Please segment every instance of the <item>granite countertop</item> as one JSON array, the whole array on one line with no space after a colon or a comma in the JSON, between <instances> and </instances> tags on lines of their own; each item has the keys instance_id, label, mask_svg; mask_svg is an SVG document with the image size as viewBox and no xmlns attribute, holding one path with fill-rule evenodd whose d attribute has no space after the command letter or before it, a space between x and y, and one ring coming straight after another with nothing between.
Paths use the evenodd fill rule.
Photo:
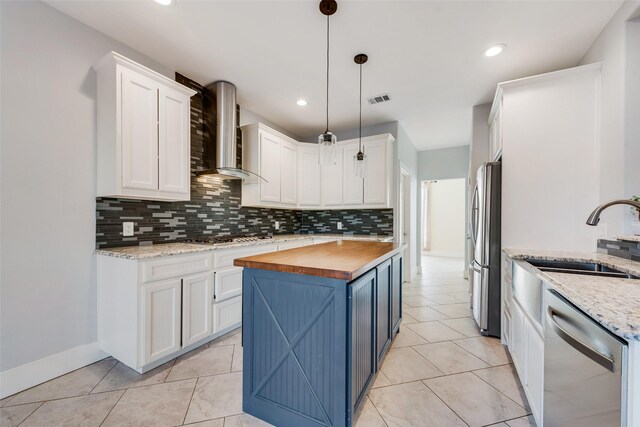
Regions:
<instances>
[{"instance_id":1,"label":"granite countertop","mask_svg":"<svg viewBox=\"0 0 640 427\"><path fill-rule=\"evenodd\" d=\"M621 241L640 242L640 235L623 235L619 236L616 236L616 239Z\"/></svg>"},{"instance_id":2,"label":"granite countertop","mask_svg":"<svg viewBox=\"0 0 640 427\"><path fill-rule=\"evenodd\" d=\"M640 280L561 273L542 272L536 269L539 277L576 306L614 334L625 339L640 341ZM504 253L513 258L522 260L535 259L586 262L595 262L631 274L640 276L640 262L632 261L608 255L597 253L503 249Z\"/></svg>"},{"instance_id":3,"label":"granite countertop","mask_svg":"<svg viewBox=\"0 0 640 427\"><path fill-rule=\"evenodd\" d=\"M333 239L352 240L385 242L392 241L394 237L385 236L342 235L338 234L303 235L296 234L289 235L276 235L271 239L267 239L245 242L234 242L215 244L181 243L167 243L139 246L130 246L100 249L95 250L95 254L99 255L115 257L133 260L138 260L159 257L211 251L261 245L276 244L289 241L302 240L314 238L319 239Z\"/></svg>"}]
</instances>

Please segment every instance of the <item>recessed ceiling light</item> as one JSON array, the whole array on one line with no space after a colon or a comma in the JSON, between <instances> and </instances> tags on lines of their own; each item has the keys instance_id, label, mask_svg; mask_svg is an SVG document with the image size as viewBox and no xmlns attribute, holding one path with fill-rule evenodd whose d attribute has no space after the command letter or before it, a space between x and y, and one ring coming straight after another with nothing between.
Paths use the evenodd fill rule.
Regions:
<instances>
[{"instance_id":1,"label":"recessed ceiling light","mask_svg":"<svg viewBox=\"0 0 640 427\"><path fill-rule=\"evenodd\" d=\"M171 5L173 2L173 0L154 0L158 3L162 5L167 6Z\"/></svg>"},{"instance_id":2,"label":"recessed ceiling light","mask_svg":"<svg viewBox=\"0 0 640 427\"><path fill-rule=\"evenodd\" d=\"M498 55L503 52L506 47L507 46L503 44L499 44L490 47L483 52L484 56L489 57L497 56Z\"/></svg>"},{"instance_id":3,"label":"recessed ceiling light","mask_svg":"<svg viewBox=\"0 0 640 427\"><path fill-rule=\"evenodd\" d=\"M298 99L297 102L296 102L298 106L305 106L307 105L307 101L304 99Z\"/></svg>"}]
</instances>

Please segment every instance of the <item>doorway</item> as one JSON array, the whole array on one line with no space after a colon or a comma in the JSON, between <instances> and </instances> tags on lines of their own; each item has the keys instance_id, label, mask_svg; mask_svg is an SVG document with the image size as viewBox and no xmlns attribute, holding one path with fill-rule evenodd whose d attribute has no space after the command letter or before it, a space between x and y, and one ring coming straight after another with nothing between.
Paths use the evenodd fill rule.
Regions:
<instances>
[{"instance_id":1,"label":"doorway","mask_svg":"<svg viewBox=\"0 0 640 427\"><path fill-rule=\"evenodd\" d=\"M466 210L465 203L466 179L460 178L458 179L451 179L428 181L422 182L422 199L423 203L421 220L422 224L422 255L458 258L464 258L466 238L465 234L466 226L465 214Z\"/></svg>"}]
</instances>

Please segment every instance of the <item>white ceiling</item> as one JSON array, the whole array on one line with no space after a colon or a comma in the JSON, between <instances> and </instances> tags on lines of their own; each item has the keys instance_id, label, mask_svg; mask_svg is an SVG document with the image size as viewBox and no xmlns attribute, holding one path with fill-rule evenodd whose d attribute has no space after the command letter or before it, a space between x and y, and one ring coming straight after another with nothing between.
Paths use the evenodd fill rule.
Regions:
<instances>
[{"instance_id":1,"label":"white ceiling","mask_svg":"<svg viewBox=\"0 0 640 427\"><path fill-rule=\"evenodd\" d=\"M364 65L363 97L389 93L393 102L376 105L363 104L363 125L397 120L419 150L469 144L472 106L491 101L498 82L576 65L622 2L618 0L591 1L404 1L400 0L378 1L338 0L338 12L331 19L331 64L330 129L339 135L339 130L356 127L358 118L358 67L353 61L353 55L362 52L369 54L369 62ZM238 103L299 136L315 135L324 130L326 18L320 14L316 0L278 1L211 1L179 0L168 8L149 0L121 1L49 1L48 4L145 54L155 60L203 84L222 79L235 83L238 88ZM494 58L483 58L482 51L496 42L508 45L504 53ZM297 107L296 100L302 96L309 101L307 107Z\"/></svg>"}]
</instances>

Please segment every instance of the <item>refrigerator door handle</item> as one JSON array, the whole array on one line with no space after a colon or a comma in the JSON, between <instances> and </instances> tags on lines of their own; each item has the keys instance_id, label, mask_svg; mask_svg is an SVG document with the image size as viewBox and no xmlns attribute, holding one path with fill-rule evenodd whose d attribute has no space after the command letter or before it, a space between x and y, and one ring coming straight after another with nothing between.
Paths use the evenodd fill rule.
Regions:
<instances>
[{"instance_id":1,"label":"refrigerator door handle","mask_svg":"<svg viewBox=\"0 0 640 427\"><path fill-rule=\"evenodd\" d=\"M478 198L478 188L476 184L473 195L472 199L471 208L470 218L469 229L474 246L477 242L477 216L478 208L477 204Z\"/></svg>"}]
</instances>

